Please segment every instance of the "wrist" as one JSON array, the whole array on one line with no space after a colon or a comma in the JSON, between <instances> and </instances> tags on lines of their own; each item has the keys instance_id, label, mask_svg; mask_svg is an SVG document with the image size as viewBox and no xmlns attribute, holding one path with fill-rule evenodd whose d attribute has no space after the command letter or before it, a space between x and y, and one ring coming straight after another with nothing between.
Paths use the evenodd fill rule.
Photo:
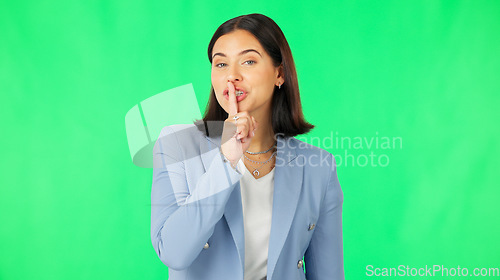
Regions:
<instances>
[{"instance_id":1,"label":"wrist","mask_svg":"<svg viewBox=\"0 0 500 280\"><path fill-rule=\"evenodd\" d=\"M236 168L239 160L233 160L233 161L228 159L224 154L221 149L220 152L220 153L224 161L225 162L229 162L231 167L236 170L238 169Z\"/></svg>"}]
</instances>

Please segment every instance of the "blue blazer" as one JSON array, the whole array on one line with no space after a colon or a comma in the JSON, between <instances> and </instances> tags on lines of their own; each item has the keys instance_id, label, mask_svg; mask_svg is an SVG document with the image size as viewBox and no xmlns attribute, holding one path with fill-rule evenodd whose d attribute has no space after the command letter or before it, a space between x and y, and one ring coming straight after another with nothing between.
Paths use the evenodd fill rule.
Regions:
<instances>
[{"instance_id":1,"label":"blue blazer","mask_svg":"<svg viewBox=\"0 0 500 280\"><path fill-rule=\"evenodd\" d=\"M151 199L151 236L152 244L159 258L169 269L169 280L201 280L205 279L230 280L243 279L245 249L241 194L239 181L242 175L225 162L220 152L221 136L203 132L194 124L165 126L153 147L153 175ZM267 280L303 280L344 279L341 211L343 200L343 193L339 184L333 155L327 151L311 145L292 137L283 137L278 134L275 170L272 220L268 252Z\"/></svg>"}]
</instances>

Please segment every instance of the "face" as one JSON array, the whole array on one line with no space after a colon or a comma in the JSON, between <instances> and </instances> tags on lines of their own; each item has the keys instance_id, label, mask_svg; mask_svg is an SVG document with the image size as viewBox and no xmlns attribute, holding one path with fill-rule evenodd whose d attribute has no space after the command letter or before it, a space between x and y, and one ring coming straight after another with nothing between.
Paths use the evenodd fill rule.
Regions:
<instances>
[{"instance_id":1,"label":"face","mask_svg":"<svg viewBox=\"0 0 500 280\"><path fill-rule=\"evenodd\" d=\"M241 89L244 93L243 99L238 102L238 112L247 111L250 113L257 113L261 114L270 112L272 96L274 89L279 83L283 84L284 80L280 74L279 68L274 66L271 58L265 51L259 42L250 32L243 30L237 30L219 37L214 45L212 55L211 81L216 95L217 100L223 109L228 113L229 103L227 93L228 87L227 82L230 81L235 85L236 90Z\"/></svg>"}]
</instances>

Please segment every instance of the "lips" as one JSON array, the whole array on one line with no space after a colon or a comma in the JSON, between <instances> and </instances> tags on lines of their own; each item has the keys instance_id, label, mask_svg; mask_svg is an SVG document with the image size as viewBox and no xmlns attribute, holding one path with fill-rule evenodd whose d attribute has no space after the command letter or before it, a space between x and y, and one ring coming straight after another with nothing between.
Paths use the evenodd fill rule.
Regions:
<instances>
[{"instance_id":1,"label":"lips","mask_svg":"<svg viewBox=\"0 0 500 280\"><path fill-rule=\"evenodd\" d=\"M235 88L235 91L239 91L238 90L243 92L243 94L239 96L236 96L237 103L238 102L239 102L243 100L247 96L247 92L244 89L240 88ZM223 96L227 99L225 100L229 100L228 91L228 89L226 89L225 91L224 89Z\"/></svg>"},{"instance_id":2,"label":"lips","mask_svg":"<svg viewBox=\"0 0 500 280\"><path fill-rule=\"evenodd\" d=\"M247 91L241 88L237 87L236 86L235 91L242 91L243 93L242 97L244 94L245 96L247 92L245 92ZM227 95L228 97L228 90L229 92L228 88L226 88L223 93L223 95Z\"/></svg>"}]
</instances>

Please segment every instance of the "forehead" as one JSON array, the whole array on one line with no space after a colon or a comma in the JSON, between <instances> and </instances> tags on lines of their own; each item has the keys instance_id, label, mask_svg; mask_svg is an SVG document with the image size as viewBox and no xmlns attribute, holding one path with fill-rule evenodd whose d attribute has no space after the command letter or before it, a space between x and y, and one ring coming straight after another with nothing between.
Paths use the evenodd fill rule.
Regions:
<instances>
[{"instance_id":1,"label":"forehead","mask_svg":"<svg viewBox=\"0 0 500 280\"><path fill-rule=\"evenodd\" d=\"M219 37L214 45L212 53L214 54L218 52L221 52L229 56L237 56L242 50L249 49L254 49L258 51L264 55L263 49L261 45L255 36L249 32L245 30L237 30Z\"/></svg>"}]
</instances>

